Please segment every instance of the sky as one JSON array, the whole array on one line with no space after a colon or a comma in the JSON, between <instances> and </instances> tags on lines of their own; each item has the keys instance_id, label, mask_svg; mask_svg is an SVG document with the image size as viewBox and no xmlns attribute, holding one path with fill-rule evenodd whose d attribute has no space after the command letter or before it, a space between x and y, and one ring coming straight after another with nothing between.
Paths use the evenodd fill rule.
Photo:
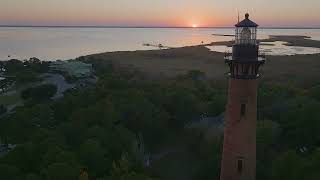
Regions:
<instances>
[{"instance_id":1,"label":"sky","mask_svg":"<svg viewBox=\"0 0 320 180\"><path fill-rule=\"evenodd\" d=\"M0 25L28 25L51 26L151 26L190 27L194 26L203 27L226 27L233 26L237 20L237 15L239 11L241 20L246 12L250 13L250 18L259 24L264 27L320 27L320 0L0 0Z\"/></svg>"}]
</instances>

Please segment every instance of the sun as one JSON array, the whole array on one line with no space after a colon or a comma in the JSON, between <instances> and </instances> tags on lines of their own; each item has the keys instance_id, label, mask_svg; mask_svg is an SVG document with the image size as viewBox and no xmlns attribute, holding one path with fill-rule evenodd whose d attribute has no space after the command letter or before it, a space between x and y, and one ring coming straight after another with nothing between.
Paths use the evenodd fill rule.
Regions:
<instances>
[{"instance_id":1,"label":"sun","mask_svg":"<svg viewBox=\"0 0 320 180\"><path fill-rule=\"evenodd\" d=\"M197 28L199 26L197 24L193 24L192 26L193 28Z\"/></svg>"}]
</instances>

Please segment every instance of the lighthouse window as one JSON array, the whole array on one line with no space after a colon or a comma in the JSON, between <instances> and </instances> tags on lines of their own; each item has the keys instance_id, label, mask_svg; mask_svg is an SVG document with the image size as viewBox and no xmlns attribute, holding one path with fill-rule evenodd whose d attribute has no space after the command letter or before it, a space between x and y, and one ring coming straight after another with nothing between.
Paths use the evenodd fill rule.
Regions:
<instances>
[{"instance_id":1,"label":"lighthouse window","mask_svg":"<svg viewBox=\"0 0 320 180\"><path fill-rule=\"evenodd\" d=\"M240 113L241 113L241 117L245 117L246 113L246 104L241 104L241 108Z\"/></svg>"},{"instance_id":2,"label":"lighthouse window","mask_svg":"<svg viewBox=\"0 0 320 180\"><path fill-rule=\"evenodd\" d=\"M246 27L242 29L241 34L241 39L243 44L247 44L250 43L251 36L251 32L249 28L247 27Z\"/></svg>"},{"instance_id":3,"label":"lighthouse window","mask_svg":"<svg viewBox=\"0 0 320 180\"><path fill-rule=\"evenodd\" d=\"M238 173L242 173L243 167L243 159L238 159L238 163L237 167Z\"/></svg>"}]
</instances>

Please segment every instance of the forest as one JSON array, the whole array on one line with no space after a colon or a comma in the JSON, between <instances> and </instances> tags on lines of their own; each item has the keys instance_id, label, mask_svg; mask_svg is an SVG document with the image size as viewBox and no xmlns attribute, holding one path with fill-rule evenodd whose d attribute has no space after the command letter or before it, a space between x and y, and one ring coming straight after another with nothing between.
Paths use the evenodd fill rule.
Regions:
<instances>
[{"instance_id":1,"label":"forest","mask_svg":"<svg viewBox=\"0 0 320 180\"><path fill-rule=\"evenodd\" d=\"M187 128L188 124L192 123L196 124L202 117L223 117L226 102L227 90L227 81L218 81L207 78L205 73L195 70L172 78L160 79L146 78L145 74L135 71L120 71L111 63L92 60L95 74L99 79L95 85L82 89L72 89L65 92L64 97L56 100L51 99L57 88L49 84L25 90L21 94L25 106L18 107L12 112L0 116L0 145L5 146L14 145L13 149L4 154L0 154L0 179L23 180L143 180L163 179L219 180L223 134L219 128L208 129L204 128ZM257 155L257 180L292 180L299 179L318 180L320 176L319 165L320 167L320 110L320 84L309 87L298 86L267 81L261 79L258 94ZM33 66L28 74L41 71ZM34 78L27 76L18 76L22 82L27 78Z\"/></svg>"}]
</instances>

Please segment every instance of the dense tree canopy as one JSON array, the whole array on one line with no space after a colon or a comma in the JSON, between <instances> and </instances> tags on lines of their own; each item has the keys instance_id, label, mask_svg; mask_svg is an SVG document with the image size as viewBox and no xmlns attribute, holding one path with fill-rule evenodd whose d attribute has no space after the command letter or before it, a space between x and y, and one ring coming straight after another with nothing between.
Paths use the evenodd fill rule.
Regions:
<instances>
[{"instance_id":1,"label":"dense tree canopy","mask_svg":"<svg viewBox=\"0 0 320 180\"><path fill-rule=\"evenodd\" d=\"M154 80L147 80L140 73L122 72L115 71L110 64L99 64L95 61L94 65L99 79L96 85L85 89L67 91L62 99L54 100L49 99L56 93L56 87L49 85L43 85L23 91L21 95L25 100L25 106L17 108L11 113L7 114L0 119L0 135L1 143L17 145L12 150L0 155L0 173L2 179L33 180L118 180L145 180L163 178L162 174L157 172L153 163L170 152L176 153L173 157L186 154L183 159L190 158L183 166L192 166L192 172L183 172L185 174L190 173L189 179L219 179L222 142L221 130L215 129L206 130L186 127L189 123L196 123L203 117L221 117L225 109L226 97L226 85L206 79L206 75L198 71L193 71L175 78ZM302 89L264 83L259 89L258 108L260 119L257 124L257 179L262 180L293 179L320 179L318 169L320 160L319 145L320 141L319 130L320 125L318 120L320 115L317 109L320 105L319 94L320 90L318 86L307 89ZM32 68L34 72L43 72L47 66L32 59L32 64L10 61L7 67L26 71L26 65ZM163 166L170 165L166 160ZM147 166L148 160L151 165Z\"/></svg>"},{"instance_id":2,"label":"dense tree canopy","mask_svg":"<svg viewBox=\"0 0 320 180\"><path fill-rule=\"evenodd\" d=\"M24 90L21 92L21 96L24 100L39 101L48 100L55 95L57 91L57 87L55 85L49 84L44 84L36 87L32 87Z\"/></svg>"}]
</instances>

